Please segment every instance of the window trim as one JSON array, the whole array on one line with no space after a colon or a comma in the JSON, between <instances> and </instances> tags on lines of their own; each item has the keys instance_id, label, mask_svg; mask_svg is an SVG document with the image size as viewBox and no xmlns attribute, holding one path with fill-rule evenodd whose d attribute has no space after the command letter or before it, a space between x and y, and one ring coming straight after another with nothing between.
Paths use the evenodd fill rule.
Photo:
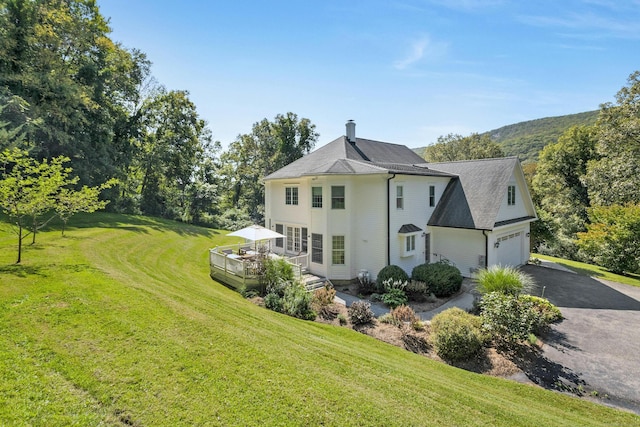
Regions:
<instances>
[{"instance_id":1,"label":"window trim","mask_svg":"<svg viewBox=\"0 0 640 427\"><path fill-rule=\"evenodd\" d=\"M285 187L285 205L294 205L294 206L299 204L299 194L298 187L296 186L287 186L289 187Z\"/></svg>"},{"instance_id":2,"label":"window trim","mask_svg":"<svg viewBox=\"0 0 640 427\"><path fill-rule=\"evenodd\" d=\"M345 235L332 235L332 265L345 265L345 253L346 255L345 246ZM341 242L341 247L336 247L337 242L339 245ZM338 262L336 262L336 257L338 257Z\"/></svg>"},{"instance_id":3,"label":"window trim","mask_svg":"<svg viewBox=\"0 0 640 427\"><path fill-rule=\"evenodd\" d=\"M311 189L311 197L312 201L311 206L313 208L323 208L323 187L321 186L312 186ZM319 194L315 194L315 189L319 189Z\"/></svg>"},{"instance_id":4,"label":"window trim","mask_svg":"<svg viewBox=\"0 0 640 427\"><path fill-rule=\"evenodd\" d=\"M516 202L516 186L514 185L508 185L507 198L507 205L510 206L515 206Z\"/></svg>"},{"instance_id":5,"label":"window trim","mask_svg":"<svg viewBox=\"0 0 640 427\"><path fill-rule=\"evenodd\" d=\"M336 210L340 209L342 210L346 208L346 190L344 185L340 186L331 186L331 208ZM337 191L338 189L342 189L342 195L335 195L333 191Z\"/></svg>"},{"instance_id":6,"label":"window trim","mask_svg":"<svg viewBox=\"0 0 640 427\"><path fill-rule=\"evenodd\" d=\"M311 262L319 264L323 264L323 234L313 233L311 235Z\"/></svg>"},{"instance_id":7,"label":"window trim","mask_svg":"<svg viewBox=\"0 0 640 427\"><path fill-rule=\"evenodd\" d=\"M434 185L430 185L429 188L429 207L435 207L435 187Z\"/></svg>"},{"instance_id":8,"label":"window trim","mask_svg":"<svg viewBox=\"0 0 640 427\"><path fill-rule=\"evenodd\" d=\"M401 185L397 185L396 188L396 209L399 210L404 210L404 205L403 186Z\"/></svg>"},{"instance_id":9,"label":"window trim","mask_svg":"<svg viewBox=\"0 0 640 427\"><path fill-rule=\"evenodd\" d=\"M411 235L406 235L405 240L405 253L414 253L416 249L416 234L409 234Z\"/></svg>"}]
</instances>

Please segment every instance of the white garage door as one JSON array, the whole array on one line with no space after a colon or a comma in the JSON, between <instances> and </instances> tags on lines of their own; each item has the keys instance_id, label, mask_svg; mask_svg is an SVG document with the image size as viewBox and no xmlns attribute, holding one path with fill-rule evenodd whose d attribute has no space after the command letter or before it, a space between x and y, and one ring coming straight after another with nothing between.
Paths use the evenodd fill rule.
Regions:
<instances>
[{"instance_id":1,"label":"white garage door","mask_svg":"<svg viewBox=\"0 0 640 427\"><path fill-rule=\"evenodd\" d=\"M498 248L498 263L504 266L510 265L511 266L517 266L523 264L522 257L524 232L522 231L506 234L498 238L500 244Z\"/></svg>"}]
</instances>

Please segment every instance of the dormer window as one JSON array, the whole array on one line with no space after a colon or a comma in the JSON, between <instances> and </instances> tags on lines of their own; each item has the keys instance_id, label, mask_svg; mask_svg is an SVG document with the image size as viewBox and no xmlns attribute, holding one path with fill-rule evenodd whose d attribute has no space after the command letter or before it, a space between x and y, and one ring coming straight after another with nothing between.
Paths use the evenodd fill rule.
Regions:
<instances>
[{"instance_id":1,"label":"dormer window","mask_svg":"<svg viewBox=\"0 0 640 427\"><path fill-rule=\"evenodd\" d=\"M516 202L516 189L515 185L509 185L508 188L508 198L507 203L508 201L508 206L514 206Z\"/></svg>"}]
</instances>

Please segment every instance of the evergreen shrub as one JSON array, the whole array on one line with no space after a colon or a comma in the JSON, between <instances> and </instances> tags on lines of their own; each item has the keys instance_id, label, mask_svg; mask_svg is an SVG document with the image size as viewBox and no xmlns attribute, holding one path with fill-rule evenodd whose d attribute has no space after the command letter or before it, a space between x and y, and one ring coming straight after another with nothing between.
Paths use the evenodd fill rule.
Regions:
<instances>
[{"instance_id":1,"label":"evergreen shrub","mask_svg":"<svg viewBox=\"0 0 640 427\"><path fill-rule=\"evenodd\" d=\"M396 265L389 265L382 268L378 274L376 280L376 289L378 293L385 293L384 282L390 279L393 282L407 282L409 278L406 272L400 267Z\"/></svg>"},{"instance_id":2,"label":"evergreen shrub","mask_svg":"<svg viewBox=\"0 0 640 427\"><path fill-rule=\"evenodd\" d=\"M447 297L452 295L460 290L463 279L461 274L457 267L445 261L439 261L441 262L422 264L415 267L412 272L412 280L426 283L429 292L438 297Z\"/></svg>"},{"instance_id":3,"label":"evergreen shrub","mask_svg":"<svg viewBox=\"0 0 640 427\"><path fill-rule=\"evenodd\" d=\"M446 310L436 315L431 322L431 335L435 351L443 359L449 361L456 361L467 360L476 355L481 350L485 340L481 328L482 323L479 318L468 313L459 308L455 307Z\"/></svg>"}]
</instances>

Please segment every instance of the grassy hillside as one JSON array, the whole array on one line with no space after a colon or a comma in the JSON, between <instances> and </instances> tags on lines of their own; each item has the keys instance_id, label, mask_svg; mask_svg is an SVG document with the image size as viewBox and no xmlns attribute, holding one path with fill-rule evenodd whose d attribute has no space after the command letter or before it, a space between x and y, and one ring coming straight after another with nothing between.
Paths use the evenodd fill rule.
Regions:
<instances>
[{"instance_id":1,"label":"grassy hillside","mask_svg":"<svg viewBox=\"0 0 640 427\"><path fill-rule=\"evenodd\" d=\"M573 126L595 124L599 111L591 111L576 114L561 116L543 118L509 125L493 130L486 132L497 142L501 145L506 155L511 156L518 156L523 162L532 161L537 161L539 152L548 144L557 142L558 137L568 129ZM425 146L413 149L416 153L422 156Z\"/></svg>"},{"instance_id":2,"label":"grassy hillside","mask_svg":"<svg viewBox=\"0 0 640 427\"><path fill-rule=\"evenodd\" d=\"M535 387L466 372L421 357L347 329L301 321L259 308L208 277L207 248L230 241L223 233L149 218L99 214L76 220L63 239L57 229L40 234L36 246L27 246L22 265L14 265L14 236L6 223L0 222L0 376L0 425L360 425L640 425L640 417Z\"/></svg>"}]
</instances>

